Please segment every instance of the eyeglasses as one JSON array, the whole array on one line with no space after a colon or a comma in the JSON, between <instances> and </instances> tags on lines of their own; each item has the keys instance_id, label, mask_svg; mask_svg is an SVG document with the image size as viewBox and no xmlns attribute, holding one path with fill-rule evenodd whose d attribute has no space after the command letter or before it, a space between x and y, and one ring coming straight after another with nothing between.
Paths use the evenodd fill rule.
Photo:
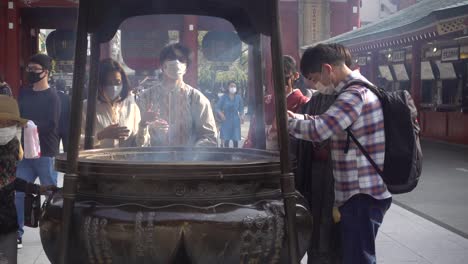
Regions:
<instances>
[{"instance_id":1,"label":"eyeglasses","mask_svg":"<svg viewBox=\"0 0 468 264\"><path fill-rule=\"evenodd\" d=\"M40 73L44 71L44 69L43 68L33 67L26 67L26 72L31 72Z\"/></svg>"}]
</instances>

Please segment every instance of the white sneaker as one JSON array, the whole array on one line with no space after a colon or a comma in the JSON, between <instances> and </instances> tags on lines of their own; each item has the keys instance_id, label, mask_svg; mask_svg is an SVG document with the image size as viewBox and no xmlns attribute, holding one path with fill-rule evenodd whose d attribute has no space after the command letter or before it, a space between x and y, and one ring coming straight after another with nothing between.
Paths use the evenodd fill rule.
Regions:
<instances>
[{"instance_id":1,"label":"white sneaker","mask_svg":"<svg viewBox=\"0 0 468 264\"><path fill-rule=\"evenodd\" d=\"M17 249L19 249L23 248L22 239L23 238L18 238L17 241Z\"/></svg>"}]
</instances>

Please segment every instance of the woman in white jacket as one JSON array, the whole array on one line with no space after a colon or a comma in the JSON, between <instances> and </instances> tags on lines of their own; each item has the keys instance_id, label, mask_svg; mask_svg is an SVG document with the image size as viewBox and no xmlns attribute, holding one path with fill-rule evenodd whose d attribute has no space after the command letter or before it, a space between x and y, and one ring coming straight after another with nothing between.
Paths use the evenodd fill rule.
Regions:
<instances>
[{"instance_id":1,"label":"woman in white jacket","mask_svg":"<svg viewBox=\"0 0 468 264\"><path fill-rule=\"evenodd\" d=\"M119 63L111 59L106 59L100 62L99 73L98 98L96 107L95 130L95 148L137 147L148 146L150 136L148 130L148 122L154 121L155 117L148 115L142 118L140 110L130 93L130 89L128 79L123 69ZM82 139L84 139L84 132L87 104L85 100L83 114Z\"/></svg>"}]
</instances>

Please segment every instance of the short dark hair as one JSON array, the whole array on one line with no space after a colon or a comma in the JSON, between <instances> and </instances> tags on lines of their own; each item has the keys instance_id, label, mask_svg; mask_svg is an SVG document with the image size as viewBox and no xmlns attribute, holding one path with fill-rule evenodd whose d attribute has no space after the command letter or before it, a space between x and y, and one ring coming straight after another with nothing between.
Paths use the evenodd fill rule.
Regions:
<instances>
[{"instance_id":1,"label":"short dark hair","mask_svg":"<svg viewBox=\"0 0 468 264\"><path fill-rule=\"evenodd\" d=\"M342 54L345 59L345 64L347 67L351 67L352 65L352 56L348 48L347 48L343 45L336 43L332 43L334 44L330 44L331 47L335 49L340 53Z\"/></svg>"},{"instance_id":2,"label":"short dark hair","mask_svg":"<svg viewBox=\"0 0 468 264\"><path fill-rule=\"evenodd\" d=\"M99 82L98 89L101 90L106 84L107 77L109 73L115 72L119 72L121 74L122 80L122 90L120 94L121 99L119 100L121 101L125 100L128 96L130 92L130 86L127 75L121 65L116 61L110 58L106 58L108 59L101 60L99 66ZM99 94L98 99L101 101L105 101L101 94Z\"/></svg>"},{"instance_id":3,"label":"short dark hair","mask_svg":"<svg viewBox=\"0 0 468 264\"><path fill-rule=\"evenodd\" d=\"M166 61L173 60L179 60L179 61L187 64L187 66L191 64L191 52L189 48L179 43L173 43L175 44L170 44L164 47L161 51L159 56L159 60L161 64Z\"/></svg>"},{"instance_id":4,"label":"short dark hair","mask_svg":"<svg viewBox=\"0 0 468 264\"><path fill-rule=\"evenodd\" d=\"M33 63L41 65L44 69L49 71L50 72L52 68L52 63L53 59L47 55L45 54L39 53L34 55L30 58L29 63Z\"/></svg>"},{"instance_id":5,"label":"short dark hair","mask_svg":"<svg viewBox=\"0 0 468 264\"><path fill-rule=\"evenodd\" d=\"M283 70L285 77L287 77L291 75L293 73L297 72L297 66L296 61L293 57L288 55L284 55L283 58Z\"/></svg>"},{"instance_id":6,"label":"short dark hair","mask_svg":"<svg viewBox=\"0 0 468 264\"><path fill-rule=\"evenodd\" d=\"M230 86L228 85L233 84L237 86L237 83L233 80L231 80L227 82L227 86Z\"/></svg>"},{"instance_id":7,"label":"short dark hair","mask_svg":"<svg viewBox=\"0 0 468 264\"><path fill-rule=\"evenodd\" d=\"M303 55L301 60L300 67L301 73L305 76L310 73L321 72L322 66L324 64L328 64L337 66L343 64L347 64L346 61L351 62L350 52L345 47L339 44L334 43L332 44L319 44L313 47L307 48Z\"/></svg>"}]
</instances>

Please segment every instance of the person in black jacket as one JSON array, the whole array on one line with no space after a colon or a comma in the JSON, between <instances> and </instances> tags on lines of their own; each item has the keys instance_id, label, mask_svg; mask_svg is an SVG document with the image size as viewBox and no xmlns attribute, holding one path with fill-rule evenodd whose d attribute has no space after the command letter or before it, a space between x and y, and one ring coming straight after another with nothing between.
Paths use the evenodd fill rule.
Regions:
<instances>
[{"instance_id":1,"label":"person in black jacket","mask_svg":"<svg viewBox=\"0 0 468 264\"><path fill-rule=\"evenodd\" d=\"M33 183L38 177L42 185L57 185L57 174L54 168L54 158L59 152L59 140L58 133L60 113L60 100L55 89L50 87L48 81L52 65L52 59L48 56L44 54L36 54L30 58L29 62L26 68L28 82L31 86L23 88L18 99L21 117L30 120L38 127L41 155L41 157L36 159L24 159L18 164L17 175L24 180ZM18 213L18 225L19 223L18 235L19 247L23 235L24 217L24 193L17 191L16 198L16 206Z\"/></svg>"},{"instance_id":2,"label":"person in black jacket","mask_svg":"<svg viewBox=\"0 0 468 264\"><path fill-rule=\"evenodd\" d=\"M310 246L307 252L308 258L308 264L335 264L342 263L341 234L339 224L339 216L334 206L334 183L329 140L318 144L303 140L297 140L297 150L296 154L298 167L295 172L296 188L308 201L314 221L313 226L313 233ZM313 94L309 102L301 108L300 114L319 115L325 112L333 104L336 99L336 94L326 95L317 92ZM345 59L345 65L350 67L352 63L350 51L347 48L339 44L329 45L338 51ZM306 78L304 78L304 84L309 87L313 87Z\"/></svg>"},{"instance_id":3,"label":"person in black jacket","mask_svg":"<svg viewBox=\"0 0 468 264\"><path fill-rule=\"evenodd\" d=\"M16 263L17 247L17 231L18 227L16 210L14 201L15 191L20 191L28 193L40 194L55 189L55 186L40 186L15 177L17 162L21 160L20 143L16 136L18 129L26 124L27 120L20 118L19 113L18 106L15 100L8 96L0 95L0 263Z\"/></svg>"}]
</instances>

